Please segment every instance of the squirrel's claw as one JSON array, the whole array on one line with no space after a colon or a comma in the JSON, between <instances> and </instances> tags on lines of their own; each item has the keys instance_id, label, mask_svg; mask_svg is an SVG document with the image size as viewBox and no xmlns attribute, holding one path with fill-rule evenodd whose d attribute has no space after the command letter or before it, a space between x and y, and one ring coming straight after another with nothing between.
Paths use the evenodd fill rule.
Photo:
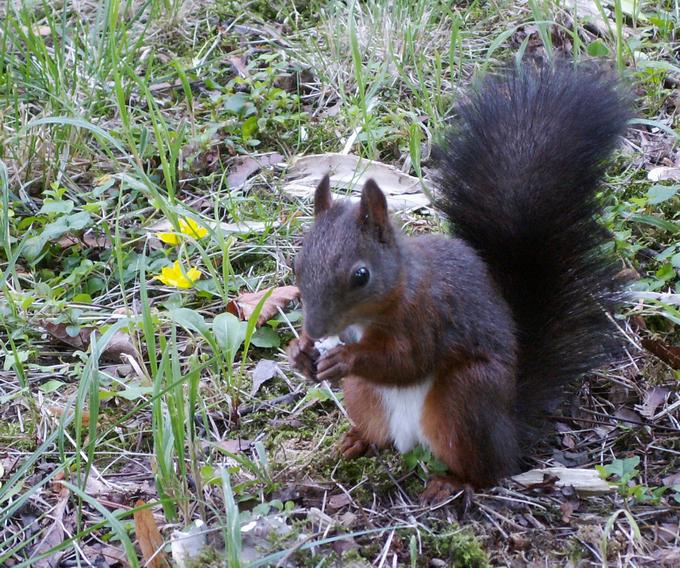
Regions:
<instances>
[{"instance_id":1,"label":"squirrel's claw","mask_svg":"<svg viewBox=\"0 0 680 568\"><path fill-rule=\"evenodd\" d=\"M365 440L360 431L355 427L354 427L345 433L338 446L338 452L343 458L350 459L354 459L363 456L369 451L370 447L369 442Z\"/></svg>"},{"instance_id":2,"label":"squirrel's claw","mask_svg":"<svg viewBox=\"0 0 680 568\"><path fill-rule=\"evenodd\" d=\"M340 345L328 351L321 356L317 363L317 379L321 381L326 380L330 382L338 381L346 376L350 374L350 369L349 352L346 345Z\"/></svg>"},{"instance_id":3,"label":"squirrel's claw","mask_svg":"<svg viewBox=\"0 0 680 568\"><path fill-rule=\"evenodd\" d=\"M432 476L428 481L426 487L420 496L420 501L421 505L430 506L435 506L441 504L449 499L462 492L463 496L463 504L464 510L467 510L474 496L474 491L470 485L462 483L454 477L450 476Z\"/></svg>"},{"instance_id":4,"label":"squirrel's claw","mask_svg":"<svg viewBox=\"0 0 680 568\"><path fill-rule=\"evenodd\" d=\"M317 361L319 357L319 353L311 340L305 336L291 342L287 350L288 359L292 367L302 373L308 378L312 380L317 380Z\"/></svg>"}]
</instances>

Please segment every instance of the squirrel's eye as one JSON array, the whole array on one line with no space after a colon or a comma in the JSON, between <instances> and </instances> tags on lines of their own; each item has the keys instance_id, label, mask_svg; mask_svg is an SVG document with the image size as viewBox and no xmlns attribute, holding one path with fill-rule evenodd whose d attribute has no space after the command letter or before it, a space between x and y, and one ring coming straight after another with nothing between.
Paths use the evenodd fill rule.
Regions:
<instances>
[{"instance_id":1,"label":"squirrel's eye","mask_svg":"<svg viewBox=\"0 0 680 568\"><path fill-rule=\"evenodd\" d=\"M351 283L353 287L359 287L363 286L368 283L370 275L369 270L365 267L362 266L356 270L353 274L351 279Z\"/></svg>"}]
</instances>

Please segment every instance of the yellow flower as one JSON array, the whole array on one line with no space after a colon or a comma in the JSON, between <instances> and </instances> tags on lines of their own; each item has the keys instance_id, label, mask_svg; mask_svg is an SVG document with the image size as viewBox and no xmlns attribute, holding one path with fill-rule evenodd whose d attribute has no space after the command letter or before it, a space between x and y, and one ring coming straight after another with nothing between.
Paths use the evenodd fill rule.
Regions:
<instances>
[{"instance_id":1,"label":"yellow flower","mask_svg":"<svg viewBox=\"0 0 680 568\"><path fill-rule=\"evenodd\" d=\"M180 236L176 233L172 232L157 232L156 237L166 244L175 245L179 244L180 240Z\"/></svg>"},{"instance_id":2,"label":"yellow flower","mask_svg":"<svg viewBox=\"0 0 680 568\"><path fill-rule=\"evenodd\" d=\"M191 218L180 220L180 228L181 232L187 235L192 236L198 239L202 238L208 233L208 229L199 225L195 220Z\"/></svg>"},{"instance_id":3,"label":"yellow flower","mask_svg":"<svg viewBox=\"0 0 680 568\"><path fill-rule=\"evenodd\" d=\"M202 275L201 271L194 267L184 271L180 265L179 260L176 260L172 266L163 267L160 275L155 277L163 283L169 286L184 289L190 288Z\"/></svg>"},{"instance_id":4,"label":"yellow flower","mask_svg":"<svg viewBox=\"0 0 680 568\"><path fill-rule=\"evenodd\" d=\"M181 233L198 239L203 238L208 233L208 229L199 225L196 221L190 218L185 219L181 219L179 223ZM172 245L176 245L180 243L181 239L181 235L174 232L157 232L156 235L162 242Z\"/></svg>"}]
</instances>

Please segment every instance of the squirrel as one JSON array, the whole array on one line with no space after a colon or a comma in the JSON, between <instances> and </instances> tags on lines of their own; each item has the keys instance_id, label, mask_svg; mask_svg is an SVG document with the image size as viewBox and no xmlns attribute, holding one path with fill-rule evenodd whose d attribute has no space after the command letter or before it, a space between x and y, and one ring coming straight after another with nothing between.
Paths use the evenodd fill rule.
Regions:
<instances>
[{"instance_id":1,"label":"squirrel","mask_svg":"<svg viewBox=\"0 0 680 568\"><path fill-rule=\"evenodd\" d=\"M625 296L607 231L598 224L599 205L596 193L608 158L625 132L632 107L616 76L599 68L566 64L527 65L488 75L456 109L454 126L433 154L437 172L434 205L450 223L453 235L405 236L392 224L384 194L373 180L366 181L358 203L332 199L328 175L321 182L314 194L314 224L304 237L294 268L303 306L303 333L287 348L291 365L313 380L343 381L344 403L354 425L340 443L340 453L347 458L363 455L372 444L379 448L392 444L402 453L421 443L449 467L450 475L430 481L421 499L436 502L462 488L481 490L516 472L544 429L546 413L554 411L567 384L620 354L624 342L611 317ZM320 354L314 341L338 334L345 342Z\"/></svg>"}]
</instances>

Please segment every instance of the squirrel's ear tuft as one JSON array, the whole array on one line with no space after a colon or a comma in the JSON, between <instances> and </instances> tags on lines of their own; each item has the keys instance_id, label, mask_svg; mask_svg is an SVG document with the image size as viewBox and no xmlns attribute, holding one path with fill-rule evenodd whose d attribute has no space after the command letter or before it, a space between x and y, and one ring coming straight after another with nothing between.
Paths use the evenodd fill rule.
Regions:
<instances>
[{"instance_id":1,"label":"squirrel's ear tuft","mask_svg":"<svg viewBox=\"0 0 680 568\"><path fill-rule=\"evenodd\" d=\"M392 237L392 227L389 218L387 203L385 196L377 184L373 179L369 179L365 184L362 191L359 210L360 218L360 222L377 231L380 242L389 242Z\"/></svg>"},{"instance_id":2,"label":"squirrel's ear tuft","mask_svg":"<svg viewBox=\"0 0 680 568\"><path fill-rule=\"evenodd\" d=\"M330 189L330 183L329 176L327 173L316 188L314 196L314 210L315 216L318 216L329 209L332 204L332 195Z\"/></svg>"}]
</instances>

